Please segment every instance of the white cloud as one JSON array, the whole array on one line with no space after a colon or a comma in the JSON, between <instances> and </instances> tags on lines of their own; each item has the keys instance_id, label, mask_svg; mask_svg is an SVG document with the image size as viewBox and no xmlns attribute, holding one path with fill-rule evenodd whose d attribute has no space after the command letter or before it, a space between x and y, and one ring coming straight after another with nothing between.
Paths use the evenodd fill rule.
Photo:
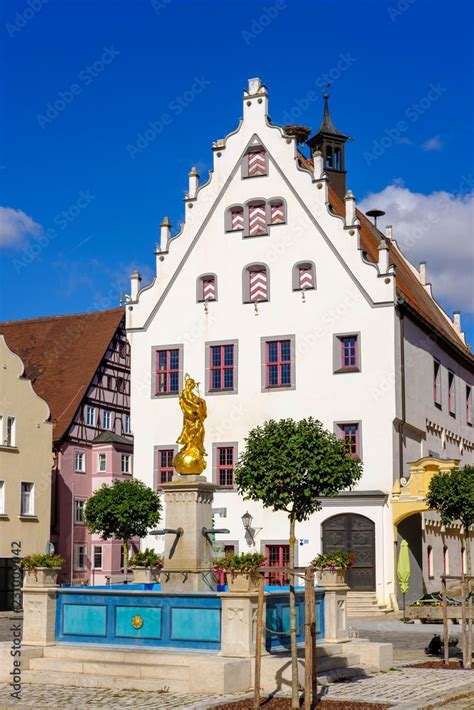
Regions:
<instances>
[{"instance_id":1,"label":"white cloud","mask_svg":"<svg viewBox=\"0 0 474 710\"><path fill-rule=\"evenodd\" d=\"M41 225L35 222L34 220L21 210L16 210L12 208L0 206L0 247L10 247L17 248L21 247L29 236L37 238L43 233L43 229Z\"/></svg>"},{"instance_id":2,"label":"white cloud","mask_svg":"<svg viewBox=\"0 0 474 710\"><path fill-rule=\"evenodd\" d=\"M433 295L445 308L474 313L474 241L473 237L474 215L474 193L459 195L443 191L426 194L414 192L400 184L392 184L380 192L368 195L359 205L363 212L375 208L385 210L384 223L393 225L393 236L406 257L417 267L420 261L427 261L428 280L433 286Z\"/></svg>"},{"instance_id":3,"label":"white cloud","mask_svg":"<svg viewBox=\"0 0 474 710\"><path fill-rule=\"evenodd\" d=\"M432 151L439 151L443 148L443 144L441 140L440 135L436 135L426 140L422 145L422 150L429 152Z\"/></svg>"}]
</instances>

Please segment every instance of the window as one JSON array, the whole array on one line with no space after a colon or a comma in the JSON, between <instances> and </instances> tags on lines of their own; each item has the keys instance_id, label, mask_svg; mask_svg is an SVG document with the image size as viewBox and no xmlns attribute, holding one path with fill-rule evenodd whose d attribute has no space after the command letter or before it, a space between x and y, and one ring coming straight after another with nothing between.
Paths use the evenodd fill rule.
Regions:
<instances>
[{"instance_id":1,"label":"window","mask_svg":"<svg viewBox=\"0 0 474 710\"><path fill-rule=\"evenodd\" d=\"M443 548L443 575L449 575L449 551L448 549L445 545Z\"/></svg>"},{"instance_id":2,"label":"window","mask_svg":"<svg viewBox=\"0 0 474 710\"><path fill-rule=\"evenodd\" d=\"M87 406L86 409L86 424L89 426L95 426L95 419L96 415L95 408L91 406Z\"/></svg>"},{"instance_id":3,"label":"window","mask_svg":"<svg viewBox=\"0 0 474 710\"><path fill-rule=\"evenodd\" d=\"M0 515L5 515L5 482L4 480L0 480Z\"/></svg>"},{"instance_id":4,"label":"window","mask_svg":"<svg viewBox=\"0 0 474 710\"><path fill-rule=\"evenodd\" d=\"M103 429L110 430L112 427L112 420L111 411L109 410L104 410L103 415Z\"/></svg>"},{"instance_id":5,"label":"window","mask_svg":"<svg viewBox=\"0 0 474 710\"><path fill-rule=\"evenodd\" d=\"M267 174L267 160L265 151L260 148L259 149L250 151L247 155L247 172L246 170L247 177L252 177Z\"/></svg>"},{"instance_id":6,"label":"window","mask_svg":"<svg viewBox=\"0 0 474 710\"><path fill-rule=\"evenodd\" d=\"M82 499L75 499L74 504L74 520L75 524L84 524L84 513L85 505L86 501Z\"/></svg>"},{"instance_id":7,"label":"window","mask_svg":"<svg viewBox=\"0 0 474 710\"><path fill-rule=\"evenodd\" d=\"M125 343L120 343L119 348L119 356L121 359L125 359L127 352L127 344Z\"/></svg>"},{"instance_id":8,"label":"window","mask_svg":"<svg viewBox=\"0 0 474 710\"><path fill-rule=\"evenodd\" d=\"M227 229L227 231L238 231L243 230L244 226L244 219L243 208L239 206L239 207L230 208Z\"/></svg>"},{"instance_id":9,"label":"window","mask_svg":"<svg viewBox=\"0 0 474 710\"><path fill-rule=\"evenodd\" d=\"M208 345L209 378L206 389L206 393L231 391L230 392L236 391L235 384L235 372L236 362L235 354L236 346L233 342L223 344Z\"/></svg>"},{"instance_id":10,"label":"window","mask_svg":"<svg viewBox=\"0 0 474 710\"><path fill-rule=\"evenodd\" d=\"M455 377L453 372L448 371L448 410L451 416L455 416L456 412L455 389Z\"/></svg>"},{"instance_id":11,"label":"window","mask_svg":"<svg viewBox=\"0 0 474 710\"><path fill-rule=\"evenodd\" d=\"M103 558L102 551L103 549L101 545L94 545L93 550L93 568L97 570L101 570L102 568L102 556Z\"/></svg>"},{"instance_id":12,"label":"window","mask_svg":"<svg viewBox=\"0 0 474 710\"><path fill-rule=\"evenodd\" d=\"M439 361L435 360L433 362L433 399L434 403L437 407L441 408L441 367Z\"/></svg>"},{"instance_id":13,"label":"window","mask_svg":"<svg viewBox=\"0 0 474 710\"><path fill-rule=\"evenodd\" d=\"M174 469L172 463L174 457L176 453L176 448L161 448L156 450L156 487L159 487L161 484L169 482L172 480L174 473Z\"/></svg>"},{"instance_id":14,"label":"window","mask_svg":"<svg viewBox=\"0 0 474 710\"><path fill-rule=\"evenodd\" d=\"M255 202L249 205L248 210L249 219L248 232L249 236L267 235L266 211L265 202L261 201L262 202Z\"/></svg>"},{"instance_id":15,"label":"window","mask_svg":"<svg viewBox=\"0 0 474 710\"><path fill-rule=\"evenodd\" d=\"M292 374L291 339L285 339L283 340L274 340L266 342L266 359L265 363L266 373L266 388L281 387L288 387L292 385Z\"/></svg>"},{"instance_id":16,"label":"window","mask_svg":"<svg viewBox=\"0 0 474 710\"><path fill-rule=\"evenodd\" d=\"M75 544L74 547L74 570L79 571L86 569L86 546L81 544Z\"/></svg>"},{"instance_id":17,"label":"window","mask_svg":"<svg viewBox=\"0 0 474 710\"><path fill-rule=\"evenodd\" d=\"M472 426L472 391L470 386L466 385L466 421L469 426Z\"/></svg>"},{"instance_id":18,"label":"window","mask_svg":"<svg viewBox=\"0 0 474 710\"><path fill-rule=\"evenodd\" d=\"M125 415L124 420L124 433L129 434L131 433L131 424L130 415Z\"/></svg>"},{"instance_id":19,"label":"window","mask_svg":"<svg viewBox=\"0 0 474 710\"><path fill-rule=\"evenodd\" d=\"M214 445L214 452L215 482L222 488L234 488L234 468L236 461L236 444L226 444L224 445Z\"/></svg>"},{"instance_id":20,"label":"window","mask_svg":"<svg viewBox=\"0 0 474 710\"><path fill-rule=\"evenodd\" d=\"M315 267L313 262L302 262L297 264L293 267L292 274L292 289L295 291L304 291L314 289L316 288Z\"/></svg>"},{"instance_id":21,"label":"window","mask_svg":"<svg viewBox=\"0 0 474 710\"><path fill-rule=\"evenodd\" d=\"M276 200L270 202L269 209L269 223L272 225L286 223L286 214L285 206L282 200Z\"/></svg>"},{"instance_id":22,"label":"window","mask_svg":"<svg viewBox=\"0 0 474 710\"><path fill-rule=\"evenodd\" d=\"M357 422L351 422L349 423L337 423L337 432L340 438L341 438L345 441L347 448L349 454L354 457L361 457L360 434L360 424Z\"/></svg>"},{"instance_id":23,"label":"window","mask_svg":"<svg viewBox=\"0 0 474 710\"><path fill-rule=\"evenodd\" d=\"M78 472L85 472L85 454L84 452L76 451L74 457L75 467L75 471Z\"/></svg>"},{"instance_id":24,"label":"window","mask_svg":"<svg viewBox=\"0 0 474 710\"><path fill-rule=\"evenodd\" d=\"M98 456L98 472L105 472L106 470L106 454L104 453L99 453Z\"/></svg>"},{"instance_id":25,"label":"window","mask_svg":"<svg viewBox=\"0 0 474 710\"><path fill-rule=\"evenodd\" d=\"M269 567L288 567L289 563L289 545L283 544L271 544L265 546L266 566ZM266 577L266 583L275 586L283 586L289 583L289 576L283 572L276 572L274 573L268 573Z\"/></svg>"},{"instance_id":26,"label":"window","mask_svg":"<svg viewBox=\"0 0 474 710\"><path fill-rule=\"evenodd\" d=\"M243 273L243 303L256 303L270 300L270 285L269 272L267 266L263 264L253 264L244 268Z\"/></svg>"},{"instance_id":27,"label":"window","mask_svg":"<svg viewBox=\"0 0 474 710\"><path fill-rule=\"evenodd\" d=\"M200 302L217 301L217 278L215 274L205 274L207 275L200 276L197 280L197 301Z\"/></svg>"},{"instance_id":28,"label":"window","mask_svg":"<svg viewBox=\"0 0 474 710\"><path fill-rule=\"evenodd\" d=\"M334 373L349 372L356 372L360 371L360 334L356 333L350 334L336 334L334 337Z\"/></svg>"},{"instance_id":29,"label":"window","mask_svg":"<svg viewBox=\"0 0 474 710\"><path fill-rule=\"evenodd\" d=\"M178 395L182 378L181 363L182 359L181 348L179 345L171 348L155 349L155 363L154 396L167 395Z\"/></svg>"},{"instance_id":30,"label":"window","mask_svg":"<svg viewBox=\"0 0 474 710\"><path fill-rule=\"evenodd\" d=\"M466 574L466 550L463 546L461 549L461 560L460 558L461 563L460 567L461 571L461 574Z\"/></svg>"},{"instance_id":31,"label":"window","mask_svg":"<svg viewBox=\"0 0 474 710\"><path fill-rule=\"evenodd\" d=\"M107 377L107 389L111 390L112 388L113 390L113 377L109 375Z\"/></svg>"},{"instance_id":32,"label":"window","mask_svg":"<svg viewBox=\"0 0 474 710\"><path fill-rule=\"evenodd\" d=\"M131 455L127 454L122 454L121 457L121 472L124 474L130 474L131 472Z\"/></svg>"},{"instance_id":33,"label":"window","mask_svg":"<svg viewBox=\"0 0 474 710\"><path fill-rule=\"evenodd\" d=\"M6 428L5 445L8 447L14 447L16 442L16 422L15 417L8 416L6 420Z\"/></svg>"},{"instance_id":34,"label":"window","mask_svg":"<svg viewBox=\"0 0 474 710\"><path fill-rule=\"evenodd\" d=\"M432 579L434 576L433 555L433 551L432 546L428 546L427 551L427 568L428 578Z\"/></svg>"},{"instance_id":35,"label":"window","mask_svg":"<svg viewBox=\"0 0 474 710\"><path fill-rule=\"evenodd\" d=\"M117 377L116 380L116 388L117 392L122 393L126 392L125 391L125 382L124 378L120 377Z\"/></svg>"},{"instance_id":36,"label":"window","mask_svg":"<svg viewBox=\"0 0 474 710\"><path fill-rule=\"evenodd\" d=\"M34 516L34 482L21 482L21 489L20 512L20 516Z\"/></svg>"}]
</instances>

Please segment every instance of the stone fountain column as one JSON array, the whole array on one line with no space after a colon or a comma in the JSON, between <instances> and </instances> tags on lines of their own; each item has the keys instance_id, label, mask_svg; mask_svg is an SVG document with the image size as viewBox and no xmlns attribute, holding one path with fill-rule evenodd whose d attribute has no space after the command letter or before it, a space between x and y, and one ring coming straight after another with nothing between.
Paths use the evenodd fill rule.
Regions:
<instances>
[{"instance_id":1,"label":"stone fountain column","mask_svg":"<svg viewBox=\"0 0 474 710\"><path fill-rule=\"evenodd\" d=\"M166 592L199 592L214 591L216 587L215 577L212 571L212 541L202 533L203 528L212 529L212 505L214 492L218 487L201 475L177 475L172 481L161 485L164 494L165 510L165 529L170 530L183 529L180 538L170 532L165 533L165 546L163 570L160 577L161 589Z\"/></svg>"}]
</instances>

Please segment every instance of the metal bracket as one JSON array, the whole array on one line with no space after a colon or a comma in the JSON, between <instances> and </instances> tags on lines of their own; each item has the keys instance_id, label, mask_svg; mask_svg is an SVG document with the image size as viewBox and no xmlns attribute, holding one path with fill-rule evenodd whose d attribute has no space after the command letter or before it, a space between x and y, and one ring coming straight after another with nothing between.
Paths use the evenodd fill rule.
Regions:
<instances>
[{"instance_id":1,"label":"metal bracket","mask_svg":"<svg viewBox=\"0 0 474 710\"><path fill-rule=\"evenodd\" d=\"M229 534L231 530L227 529L221 529L209 528L203 527L201 530L203 536L210 542L213 542L210 538L211 535L216 534Z\"/></svg>"},{"instance_id":2,"label":"metal bracket","mask_svg":"<svg viewBox=\"0 0 474 710\"><path fill-rule=\"evenodd\" d=\"M176 529L164 528L166 529L154 530L150 531L149 535L156 535L154 536L169 534L173 534L178 538L179 538L183 535L184 531L182 527L180 527Z\"/></svg>"}]
</instances>

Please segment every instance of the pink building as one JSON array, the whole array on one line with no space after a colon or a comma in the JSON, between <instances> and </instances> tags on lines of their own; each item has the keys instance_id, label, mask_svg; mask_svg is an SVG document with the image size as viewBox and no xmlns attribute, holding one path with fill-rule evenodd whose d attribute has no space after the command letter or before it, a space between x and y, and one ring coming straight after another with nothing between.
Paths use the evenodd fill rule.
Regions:
<instances>
[{"instance_id":1,"label":"pink building","mask_svg":"<svg viewBox=\"0 0 474 710\"><path fill-rule=\"evenodd\" d=\"M133 439L131 433L129 400L130 392L130 353L124 330L124 315L122 308L106 311L1 323L0 328L9 347L20 355L25 364L25 376L32 380L36 391L49 405L53 422L53 447L51 541L65 560L60 582L99 584L123 580L123 553L120 541L105 541L89 533L82 520L85 503L92 493L104 483L109 484L116 479L127 479L133 476Z\"/></svg>"}]
</instances>

